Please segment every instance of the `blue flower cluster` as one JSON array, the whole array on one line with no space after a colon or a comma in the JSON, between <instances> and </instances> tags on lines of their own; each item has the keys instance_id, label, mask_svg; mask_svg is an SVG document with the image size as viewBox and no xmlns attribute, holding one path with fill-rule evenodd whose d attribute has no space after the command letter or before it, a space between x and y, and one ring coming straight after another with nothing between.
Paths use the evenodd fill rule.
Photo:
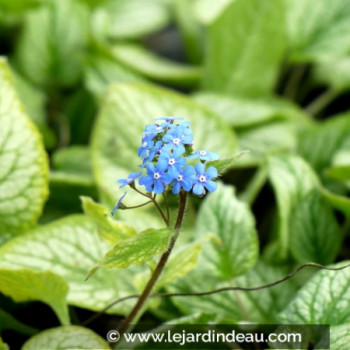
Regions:
<instances>
[{"instance_id":1,"label":"blue flower cluster","mask_svg":"<svg viewBox=\"0 0 350 350\"><path fill-rule=\"evenodd\" d=\"M159 194L163 193L167 188L171 188L173 194L178 194L182 188L186 192L192 191L195 195L204 195L206 191L212 192L216 190L217 184L213 181L218 175L217 169L212 166L207 169L205 167L205 162L219 159L218 155L203 150L193 152L193 134L188 121L183 121L182 117L166 117L162 118L156 118L156 123L147 125L143 133L141 145L138 150L138 155L142 161L141 168L146 168L147 175L141 176L143 172L135 172L130 174L127 179L122 179L117 181L121 187L128 185L133 186L136 179L139 178L139 184L144 186L148 192L153 192ZM199 162L194 166L188 164L189 159L199 159ZM174 122L179 120L179 124Z\"/></svg>"}]
</instances>

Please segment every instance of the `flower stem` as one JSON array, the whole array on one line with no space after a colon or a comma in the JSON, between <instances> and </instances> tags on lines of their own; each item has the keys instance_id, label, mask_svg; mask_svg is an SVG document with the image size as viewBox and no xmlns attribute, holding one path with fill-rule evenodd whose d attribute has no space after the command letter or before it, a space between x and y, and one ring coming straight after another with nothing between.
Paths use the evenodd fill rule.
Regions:
<instances>
[{"instance_id":1,"label":"flower stem","mask_svg":"<svg viewBox=\"0 0 350 350\"><path fill-rule=\"evenodd\" d=\"M124 206L124 209L133 209L142 207L150 203L152 203L152 200L151 200L149 201L148 201L139 205L131 206L122 205Z\"/></svg>"},{"instance_id":2,"label":"flower stem","mask_svg":"<svg viewBox=\"0 0 350 350\"><path fill-rule=\"evenodd\" d=\"M169 222L167 218L165 216L162 210L157 202L155 198L157 197L151 197L151 200L155 206L161 216L167 227L169 227Z\"/></svg>"},{"instance_id":3,"label":"flower stem","mask_svg":"<svg viewBox=\"0 0 350 350\"><path fill-rule=\"evenodd\" d=\"M165 205L166 207L167 215L168 227L170 223L170 213L169 204L167 198L167 196L165 192L163 192L163 196Z\"/></svg>"},{"instance_id":4,"label":"flower stem","mask_svg":"<svg viewBox=\"0 0 350 350\"><path fill-rule=\"evenodd\" d=\"M120 337L128 330L129 326L137 316L144 304L148 298L151 292L162 272L166 264L174 246L177 239L179 235L183 220L185 211L187 196L186 192L180 191L180 200L179 209L176 222L174 229L174 234L171 239L168 246L167 250L163 254L160 259L147 284L145 288L139 298L137 302L129 314L121 324L118 329Z\"/></svg>"},{"instance_id":5,"label":"flower stem","mask_svg":"<svg viewBox=\"0 0 350 350\"><path fill-rule=\"evenodd\" d=\"M152 194L144 193L142 192L135 187L135 185L129 187L133 188L132 189L141 195L145 197L150 199L150 200L155 206L161 216L167 227L169 227L169 221L165 216L159 205L156 200L156 195L154 196L150 195ZM128 207L127 209L129 209Z\"/></svg>"}]
</instances>

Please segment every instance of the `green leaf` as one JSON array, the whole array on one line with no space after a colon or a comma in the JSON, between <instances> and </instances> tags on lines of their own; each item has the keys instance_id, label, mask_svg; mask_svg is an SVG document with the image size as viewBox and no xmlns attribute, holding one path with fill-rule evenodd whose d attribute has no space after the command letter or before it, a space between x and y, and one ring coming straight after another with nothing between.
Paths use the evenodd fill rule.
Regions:
<instances>
[{"instance_id":1,"label":"green leaf","mask_svg":"<svg viewBox=\"0 0 350 350\"><path fill-rule=\"evenodd\" d=\"M91 157L89 148L85 146L72 146L65 148L61 149L55 152L52 157L52 165L53 169L70 173L80 174L88 178L93 178L92 171Z\"/></svg>"},{"instance_id":2,"label":"green leaf","mask_svg":"<svg viewBox=\"0 0 350 350\"><path fill-rule=\"evenodd\" d=\"M230 125L234 127L247 127L278 120L305 120L306 116L297 106L286 100L279 98L266 98L252 99L240 97L231 97L212 93L200 92L193 96L195 100L211 109Z\"/></svg>"},{"instance_id":3,"label":"green leaf","mask_svg":"<svg viewBox=\"0 0 350 350\"><path fill-rule=\"evenodd\" d=\"M81 195L97 198L98 194L94 181L92 177L77 173L64 171L51 171L49 176L50 182L50 197L45 209L44 216L48 209L53 208L63 211L63 215L59 215L57 218L61 217L65 214L69 214L73 212L81 212L81 204L79 198ZM46 222L45 218L41 217L39 221Z\"/></svg>"},{"instance_id":4,"label":"green leaf","mask_svg":"<svg viewBox=\"0 0 350 350\"><path fill-rule=\"evenodd\" d=\"M14 237L14 234L5 233L0 235L0 246L4 244L8 241Z\"/></svg>"},{"instance_id":5,"label":"green leaf","mask_svg":"<svg viewBox=\"0 0 350 350\"><path fill-rule=\"evenodd\" d=\"M85 145L89 143L91 132L93 125L97 112L97 101L92 94L83 88L79 88L81 89L76 89L74 93L70 94L66 101L65 107L63 112L68 120L69 124L70 144L73 145ZM82 121L82 115L83 117L83 124Z\"/></svg>"},{"instance_id":6,"label":"green leaf","mask_svg":"<svg viewBox=\"0 0 350 350\"><path fill-rule=\"evenodd\" d=\"M101 33L108 39L137 39L146 36L163 28L169 23L170 19L169 9L164 2L157 0L117 0L119 1L110 0L103 3L95 12L93 18L93 23L94 31Z\"/></svg>"},{"instance_id":7,"label":"green leaf","mask_svg":"<svg viewBox=\"0 0 350 350\"><path fill-rule=\"evenodd\" d=\"M71 146L55 152L51 158L52 164L52 168L50 172L50 196L49 201L45 209L47 210L50 207L61 209L65 212L80 212L81 204L79 198L80 195L91 196L97 199L97 190L92 173L92 166L91 162L90 149L84 146Z\"/></svg>"},{"instance_id":8,"label":"green leaf","mask_svg":"<svg viewBox=\"0 0 350 350\"><path fill-rule=\"evenodd\" d=\"M63 327L59 327L46 330L31 338L23 345L22 350L34 350L43 349L58 350L81 349L98 349L109 350L111 349L105 340L89 329L77 326L67 326Z\"/></svg>"},{"instance_id":9,"label":"green leaf","mask_svg":"<svg viewBox=\"0 0 350 350\"><path fill-rule=\"evenodd\" d=\"M5 343L3 341L0 336L0 350L10 350L9 346Z\"/></svg>"},{"instance_id":10,"label":"green leaf","mask_svg":"<svg viewBox=\"0 0 350 350\"><path fill-rule=\"evenodd\" d=\"M207 163L207 167L213 166L217 169L220 176L221 176L228 172L237 166L237 163L242 156L244 156L250 152L248 151L242 151L235 154L235 155L228 158L216 160L217 161L211 161Z\"/></svg>"},{"instance_id":11,"label":"green leaf","mask_svg":"<svg viewBox=\"0 0 350 350\"><path fill-rule=\"evenodd\" d=\"M81 74L82 60L82 50L87 41L88 19L88 7L81 2L72 0L54 0L50 1L46 1L44 6L35 11L29 12L26 17L25 25L21 33L18 44L16 54L16 63L21 72L34 83L43 86L59 85L68 86L74 85L78 80Z\"/></svg>"},{"instance_id":12,"label":"green leaf","mask_svg":"<svg viewBox=\"0 0 350 350\"><path fill-rule=\"evenodd\" d=\"M45 94L34 86L14 70L12 68L11 72L13 79L13 83L16 90L20 99L23 103L29 116L34 122L38 127L45 125L46 121L45 109L46 99Z\"/></svg>"},{"instance_id":13,"label":"green leaf","mask_svg":"<svg viewBox=\"0 0 350 350\"><path fill-rule=\"evenodd\" d=\"M106 241L110 246L114 246L117 243L136 234L137 232L135 228L120 221L114 220L108 211L102 205L95 202L90 198L81 196L81 199L83 207L84 213L96 222L98 230L100 237Z\"/></svg>"},{"instance_id":14,"label":"green leaf","mask_svg":"<svg viewBox=\"0 0 350 350\"><path fill-rule=\"evenodd\" d=\"M156 285L156 289L159 289L165 286L172 281L186 275L191 271L197 266L199 256L202 252L203 240L195 243L188 244L182 247L177 251L172 254L158 281Z\"/></svg>"},{"instance_id":15,"label":"green leaf","mask_svg":"<svg viewBox=\"0 0 350 350\"><path fill-rule=\"evenodd\" d=\"M250 97L256 97L265 96L271 93L276 81L285 46L284 19L284 5L283 0L262 1L258 0L235 0L226 9L218 19L209 27L208 48L204 72L203 87L208 90Z\"/></svg>"},{"instance_id":16,"label":"green leaf","mask_svg":"<svg viewBox=\"0 0 350 350\"><path fill-rule=\"evenodd\" d=\"M350 180L350 165L338 165L340 166L335 166L328 169L327 172L327 176L333 179L342 181L345 180Z\"/></svg>"},{"instance_id":17,"label":"green leaf","mask_svg":"<svg viewBox=\"0 0 350 350\"><path fill-rule=\"evenodd\" d=\"M64 278L70 288L67 298L69 304L91 310L98 311L114 300L136 292L132 280L134 274L139 273L140 269L133 269L113 271L109 270L100 270L93 279L87 282L83 281L90 268L98 262L109 249L108 245L100 240L94 223L82 215L74 215L37 228L26 234L13 239L0 247L0 267L5 268L21 269L25 268L37 271L50 271ZM109 310L108 312L122 314L128 312L132 304L127 302Z\"/></svg>"},{"instance_id":18,"label":"green leaf","mask_svg":"<svg viewBox=\"0 0 350 350\"><path fill-rule=\"evenodd\" d=\"M25 334L28 335L32 335L38 332L38 330L21 322L20 322L16 319L10 314L1 309L0 310L0 333L4 330L13 330L19 333ZM1 350L1 338L0 340L0 350Z\"/></svg>"},{"instance_id":19,"label":"green leaf","mask_svg":"<svg viewBox=\"0 0 350 350\"><path fill-rule=\"evenodd\" d=\"M150 79L161 82L182 86L192 86L200 80L201 73L199 68L169 60L147 50L140 45L132 44L118 44L112 47L113 56L125 66L134 71Z\"/></svg>"},{"instance_id":20,"label":"green leaf","mask_svg":"<svg viewBox=\"0 0 350 350\"><path fill-rule=\"evenodd\" d=\"M337 271L329 271L325 270L319 271L301 288L295 298L286 308L280 316L280 321L293 324L322 324L339 325L350 322L350 310L347 306L350 302L350 268ZM337 267L342 266L347 262L341 262L332 266Z\"/></svg>"},{"instance_id":21,"label":"green leaf","mask_svg":"<svg viewBox=\"0 0 350 350\"><path fill-rule=\"evenodd\" d=\"M291 251L296 260L302 263L310 261L326 265L333 262L339 251L342 238L342 234L340 228L334 215L328 204L323 200L317 191L312 191L297 201L297 205L291 215L290 222L290 230L291 240L290 244Z\"/></svg>"},{"instance_id":22,"label":"green leaf","mask_svg":"<svg viewBox=\"0 0 350 350\"><path fill-rule=\"evenodd\" d=\"M347 216L350 217L350 199L347 197L335 194L331 192L324 188L320 188L320 192L328 201L334 208L342 212Z\"/></svg>"},{"instance_id":23,"label":"green leaf","mask_svg":"<svg viewBox=\"0 0 350 350\"><path fill-rule=\"evenodd\" d=\"M339 93L350 90L350 77L349 79L350 71L350 57L342 57L335 60L329 60L323 61L314 68L313 75L316 81L322 84L329 85L332 90Z\"/></svg>"},{"instance_id":24,"label":"green leaf","mask_svg":"<svg viewBox=\"0 0 350 350\"><path fill-rule=\"evenodd\" d=\"M60 321L64 325L70 324L66 298L68 290L68 287L64 280L59 276L49 271L39 272L26 269L8 269L0 268L0 290L3 294L12 298L15 302L34 301L32 300L44 302L49 305L55 312Z\"/></svg>"},{"instance_id":25,"label":"green leaf","mask_svg":"<svg viewBox=\"0 0 350 350\"><path fill-rule=\"evenodd\" d=\"M19 14L37 7L41 5L43 2L43 0L20 0L12 1L4 0L0 0L0 11L7 12L15 14Z\"/></svg>"},{"instance_id":26,"label":"green leaf","mask_svg":"<svg viewBox=\"0 0 350 350\"><path fill-rule=\"evenodd\" d=\"M206 233L214 233L220 238L220 244L206 244L203 249L203 255L206 262L207 270L214 275L218 275L224 279L228 279L243 274L255 264L258 256L258 240L257 233L255 229L255 220L249 208L245 203L238 200L235 195L232 187L221 185L215 193L209 195L202 205L197 219L196 232L197 238Z\"/></svg>"},{"instance_id":27,"label":"green leaf","mask_svg":"<svg viewBox=\"0 0 350 350\"><path fill-rule=\"evenodd\" d=\"M330 166L333 158L338 150L342 149L349 138L350 130L350 113L345 113L345 114L329 118L328 120L303 132L300 137L298 147L299 152L316 170L316 171L322 175L323 171Z\"/></svg>"},{"instance_id":28,"label":"green leaf","mask_svg":"<svg viewBox=\"0 0 350 350\"><path fill-rule=\"evenodd\" d=\"M256 323L273 323L277 321L277 315L293 297L297 289L291 281L286 282L273 288L269 288L253 292L224 292L196 298L177 297L171 298L175 305L185 314L192 314L198 312L211 313L215 310L216 318L212 323L235 323L244 321ZM269 265L260 261L250 270L245 274L230 280L223 283L222 279L216 278L206 270L205 258L201 257L199 262L197 268L184 277L170 284L167 289L172 292L196 292L207 291L217 288L232 286L247 287L256 287L276 281L285 275L285 271L278 267Z\"/></svg>"},{"instance_id":29,"label":"green leaf","mask_svg":"<svg viewBox=\"0 0 350 350\"><path fill-rule=\"evenodd\" d=\"M193 9L193 3L186 0L177 0L173 1L174 13L178 28L185 47L186 55L188 59L191 63L198 64L202 63L202 59L204 48L204 40L202 31L202 28L196 19Z\"/></svg>"},{"instance_id":30,"label":"green leaf","mask_svg":"<svg viewBox=\"0 0 350 350\"><path fill-rule=\"evenodd\" d=\"M145 85L120 84L111 86L102 104L102 108L95 126L92 141L93 163L94 171L103 199L109 206L113 206L118 196L114 182L119 178L125 178L128 173L135 171L140 163L137 152L145 125L153 122L153 118L161 116L181 116L190 121L193 131L196 149L206 149L217 153L222 157L230 156L236 151L236 143L235 136L228 126L215 115L189 99L181 95L161 88ZM128 198L134 204L141 197L129 191ZM128 217L127 211L123 211L120 215L123 219ZM132 223L135 219L135 214L128 218ZM143 211L139 209L138 214Z\"/></svg>"},{"instance_id":31,"label":"green leaf","mask_svg":"<svg viewBox=\"0 0 350 350\"><path fill-rule=\"evenodd\" d=\"M350 326L349 324L345 324L343 325L335 326L331 326L330 329L330 350L347 350L350 342ZM322 339L320 343L316 345L316 348L322 348Z\"/></svg>"},{"instance_id":32,"label":"green leaf","mask_svg":"<svg viewBox=\"0 0 350 350\"><path fill-rule=\"evenodd\" d=\"M290 225L292 212L296 207L301 199L311 191L317 187L319 183L318 179L309 165L302 158L292 155L287 155L285 156L278 156L270 157L268 164L268 174L277 198L279 222L279 229L278 231L281 257L286 257L290 246Z\"/></svg>"},{"instance_id":33,"label":"green leaf","mask_svg":"<svg viewBox=\"0 0 350 350\"><path fill-rule=\"evenodd\" d=\"M124 82L128 82L132 83L136 82L145 81L142 77L122 65L114 59L107 56L101 55L94 55L88 58L86 64L84 68L84 76L86 88L93 94L98 96L102 96L105 92L107 86L113 83Z\"/></svg>"},{"instance_id":34,"label":"green leaf","mask_svg":"<svg viewBox=\"0 0 350 350\"><path fill-rule=\"evenodd\" d=\"M41 138L35 127L23 111L23 106L19 101L13 88L10 71L5 60L0 58L0 123L1 127L0 132L0 233L17 233L22 232L34 224L41 213L45 201L48 194L48 164Z\"/></svg>"},{"instance_id":35,"label":"green leaf","mask_svg":"<svg viewBox=\"0 0 350 350\"><path fill-rule=\"evenodd\" d=\"M277 122L259 126L246 130L244 130L238 133L240 149L249 151L249 153L237 163L237 166L253 166L260 165L266 162L267 156L285 151L295 151L297 144L297 137L296 137L298 126L296 123L288 122Z\"/></svg>"},{"instance_id":36,"label":"green leaf","mask_svg":"<svg viewBox=\"0 0 350 350\"><path fill-rule=\"evenodd\" d=\"M139 265L151 260L154 256L162 253L167 249L171 235L173 231L169 229L148 229L131 237L118 242L111 250L107 252L103 259L99 262L97 266L90 270L87 278L91 277L92 274L96 272L97 268L125 268L133 264L137 264Z\"/></svg>"},{"instance_id":37,"label":"green leaf","mask_svg":"<svg viewBox=\"0 0 350 350\"><path fill-rule=\"evenodd\" d=\"M216 20L234 0L217 0L214 2L211 0L195 0L193 5L194 9L194 13L197 18L201 24L206 25L210 24Z\"/></svg>"},{"instance_id":38,"label":"green leaf","mask_svg":"<svg viewBox=\"0 0 350 350\"><path fill-rule=\"evenodd\" d=\"M288 39L290 50L290 60L296 62L306 62L315 61L331 57L340 57L349 52L350 46L350 0L326 0L322 1L314 0L297 1L293 0L285 0L286 6L288 35Z\"/></svg>"},{"instance_id":39,"label":"green leaf","mask_svg":"<svg viewBox=\"0 0 350 350\"><path fill-rule=\"evenodd\" d=\"M350 137L347 137L344 141L339 149L335 153L332 158L332 167L326 170L326 176L333 179L343 181L350 180Z\"/></svg>"}]
</instances>

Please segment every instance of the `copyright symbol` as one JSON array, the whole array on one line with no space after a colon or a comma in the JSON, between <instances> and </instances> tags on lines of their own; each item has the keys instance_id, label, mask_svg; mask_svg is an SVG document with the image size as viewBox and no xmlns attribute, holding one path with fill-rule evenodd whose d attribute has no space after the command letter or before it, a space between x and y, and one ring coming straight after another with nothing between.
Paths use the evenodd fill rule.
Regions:
<instances>
[{"instance_id":1,"label":"copyright symbol","mask_svg":"<svg viewBox=\"0 0 350 350\"><path fill-rule=\"evenodd\" d=\"M118 331L114 330L110 330L107 334L107 336L106 337L109 342L118 342L119 338L120 340L120 335Z\"/></svg>"}]
</instances>

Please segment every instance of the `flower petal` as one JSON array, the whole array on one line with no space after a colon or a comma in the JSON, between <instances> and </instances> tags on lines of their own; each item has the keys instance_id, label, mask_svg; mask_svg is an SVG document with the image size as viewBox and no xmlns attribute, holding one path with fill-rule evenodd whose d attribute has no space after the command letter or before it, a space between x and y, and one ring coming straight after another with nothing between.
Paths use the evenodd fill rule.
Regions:
<instances>
[{"instance_id":1,"label":"flower petal","mask_svg":"<svg viewBox=\"0 0 350 350\"><path fill-rule=\"evenodd\" d=\"M181 186L179 182L177 182L173 185L172 192L173 194L177 195L180 191Z\"/></svg>"},{"instance_id":2,"label":"flower petal","mask_svg":"<svg viewBox=\"0 0 350 350\"><path fill-rule=\"evenodd\" d=\"M175 179L179 174L179 170L178 172L177 167L173 166L174 167L170 167L168 171L168 174L173 178L171 179Z\"/></svg>"},{"instance_id":3,"label":"flower petal","mask_svg":"<svg viewBox=\"0 0 350 350\"><path fill-rule=\"evenodd\" d=\"M182 182L182 187L183 187L185 191L190 191L192 187L192 182L186 179L185 178Z\"/></svg>"},{"instance_id":4,"label":"flower petal","mask_svg":"<svg viewBox=\"0 0 350 350\"><path fill-rule=\"evenodd\" d=\"M163 136L162 141L164 142L168 142L168 143L172 142L172 141L174 137L170 134L167 134Z\"/></svg>"},{"instance_id":5,"label":"flower petal","mask_svg":"<svg viewBox=\"0 0 350 350\"><path fill-rule=\"evenodd\" d=\"M205 186L209 192L214 192L217 188L217 183L211 180L207 180L209 181L206 181Z\"/></svg>"},{"instance_id":6,"label":"flower petal","mask_svg":"<svg viewBox=\"0 0 350 350\"><path fill-rule=\"evenodd\" d=\"M195 173L195 171L193 167L193 166L190 165L186 167L183 173L184 177L188 178L192 177Z\"/></svg>"},{"instance_id":7,"label":"flower petal","mask_svg":"<svg viewBox=\"0 0 350 350\"><path fill-rule=\"evenodd\" d=\"M161 160L160 158L156 166L156 171L161 172L161 173L168 169L169 165L167 159L163 158Z\"/></svg>"},{"instance_id":8,"label":"flower petal","mask_svg":"<svg viewBox=\"0 0 350 350\"><path fill-rule=\"evenodd\" d=\"M194 185L193 189L193 193L197 195L201 195L204 194L205 188L204 190L204 186L198 183Z\"/></svg>"},{"instance_id":9,"label":"flower petal","mask_svg":"<svg viewBox=\"0 0 350 350\"><path fill-rule=\"evenodd\" d=\"M136 179L136 177L137 179L140 175L141 177L142 171L138 172L133 172L129 174L128 178Z\"/></svg>"},{"instance_id":10,"label":"flower petal","mask_svg":"<svg viewBox=\"0 0 350 350\"><path fill-rule=\"evenodd\" d=\"M203 175L205 171L205 167L203 163L200 163L196 164L195 168L197 175Z\"/></svg>"},{"instance_id":11,"label":"flower petal","mask_svg":"<svg viewBox=\"0 0 350 350\"><path fill-rule=\"evenodd\" d=\"M158 180L156 181L155 182L154 191L156 194L160 194L164 192L164 186L162 182L163 181Z\"/></svg>"},{"instance_id":12,"label":"flower petal","mask_svg":"<svg viewBox=\"0 0 350 350\"><path fill-rule=\"evenodd\" d=\"M206 172L206 177L210 179L212 178L216 178L218 176L218 172L216 168L212 166L211 167L210 166Z\"/></svg>"},{"instance_id":13,"label":"flower petal","mask_svg":"<svg viewBox=\"0 0 350 350\"><path fill-rule=\"evenodd\" d=\"M155 171L155 167L153 163L149 163L147 166L147 174L149 175L153 175Z\"/></svg>"},{"instance_id":14,"label":"flower petal","mask_svg":"<svg viewBox=\"0 0 350 350\"><path fill-rule=\"evenodd\" d=\"M174 149L173 153L173 157L175 158L179 158L185 151L185 149L183 145L180 145Z\"/></svg>"},{"instance_id":15,"label":"flower petal","mask_svg":"<svg viewBox=\"0 0 350 350\"><path fill-rule=\"evenodd\" d=\"M172 182L173 178L170 174L166 173L162 175L161 180L166 184L170 184Z\"/></svg>"}]
</instances>

